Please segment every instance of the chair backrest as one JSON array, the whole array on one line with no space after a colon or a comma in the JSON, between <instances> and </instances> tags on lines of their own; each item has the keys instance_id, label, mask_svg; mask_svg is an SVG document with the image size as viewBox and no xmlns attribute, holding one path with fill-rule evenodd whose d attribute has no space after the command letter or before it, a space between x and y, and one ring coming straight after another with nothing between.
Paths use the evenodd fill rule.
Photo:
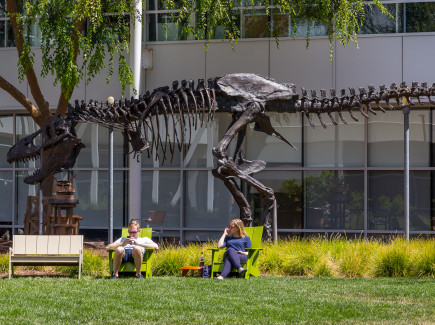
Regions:
<instances>
[{"instance_id":1,"label":"chair backrest","mask_svg":"<svg viewBox=\"0 0 435 325\"><path fill-rule=\"evenodd\" d=\"M147 237L151 239L152 237L152 228L141 228L140 230L139 237ZM122 228L122 232L121 236L123 237L127 237L129 235L128 232L128 228Z\"/></svg>"},{"instance_id":2,"label":"chair backrest","mask_svg":"<svg viewBox=\"0 0 435 325\"><path fill-rule=\"evenodd\" d=\"M255 227L245 227L247 234L250 238L251 242L251 247L254 248L260 248L261 244L261 241L263 233L263 226L259 226Z\"/></svg>"},{"instance_id":3,"label":"chair backrest","mask_svg":"<svg viewBox=\"0 0 435 325\"><path fill-rule=\"evenodd\" d=\"M14 235L13 240L13 248L14 254L40 254L47 255L51 254L55 255L66 254L80 254L80 252L83 248L83 235Z\"/></svg>"},{"instance_id":4,"label":"chair backrest","mask_svg":"<svg viewBox=\"0 0 435 325\"><path fill-rule=\"evenodd\" d=\"M163 225L166 212L164 211L149 211L149 220L150 218L149 224L161 226Z\"/></svg>"}]
</instances>

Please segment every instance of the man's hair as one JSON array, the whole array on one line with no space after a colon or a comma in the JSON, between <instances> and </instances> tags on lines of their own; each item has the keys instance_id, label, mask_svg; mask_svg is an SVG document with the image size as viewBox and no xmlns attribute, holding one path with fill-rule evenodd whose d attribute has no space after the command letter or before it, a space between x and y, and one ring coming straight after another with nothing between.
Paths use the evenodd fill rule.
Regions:
<instances>
[{"instance_id":1,"label":"man's hair","mask_svg":"<svg viewBox=\"0 0 435 325\"><path fill-rule=\"evenodd\" d=\"M138 230L140 228L140 226L139 222L135 220L131 220L129 224L128 223L128 228L135 226L136 226Z\"/></svg>"}]
</instances>

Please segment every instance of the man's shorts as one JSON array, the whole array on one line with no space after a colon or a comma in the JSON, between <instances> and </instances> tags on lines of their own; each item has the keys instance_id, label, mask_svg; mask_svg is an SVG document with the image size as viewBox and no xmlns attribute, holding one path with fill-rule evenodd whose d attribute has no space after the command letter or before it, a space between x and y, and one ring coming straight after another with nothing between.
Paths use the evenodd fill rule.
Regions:
<instances>
[{"instance_id":1,"label":"man's shorts","mask_svg":"<svg viewBox=\"0 0 435 325\"><path fill-rule=\"evenodd\" d=\"M134 263L134 259L132 253L133 250L131 249L125 249L125 253L124 257L122 261L125 262L130 262Z\"/></svg>"}]
</instances>

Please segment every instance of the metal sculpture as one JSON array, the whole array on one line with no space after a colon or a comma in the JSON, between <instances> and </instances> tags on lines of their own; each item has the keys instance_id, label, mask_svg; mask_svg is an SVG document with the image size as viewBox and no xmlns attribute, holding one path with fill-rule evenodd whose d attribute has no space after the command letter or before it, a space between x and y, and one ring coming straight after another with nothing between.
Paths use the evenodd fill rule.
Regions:
<instances>
[{"instance_id":1,"label":"metal sculpture","mask_svg":"<svg viewBox=\"0 0 435 325\"><path fill-rule=\"evenodd\" d=\"M360 87L358 95L354 88L349 88L349 95L343 88L339 97L332 88L328 97L325 90L320 90L320 98L314 89L309 97L306 89L302 88L301 95L297 95L295 84L280 84L271 79L254 74L238 73L209 79L206 87L204 79L199 79L196 89L192 80L183 80L180 87L176 80L171 87L161 87L136 99L122 100L113 104L91 100L88 104L76 101L75 108L71 106L65 120L57 116L39 131L19 141L8 153L9 162L37 157L40 150L52 149L53 159L47 158L42 168L33 175L26 178L25 183L35 183L52 174L72 167L82 146L72 127L79 122L90 122L122 130L136 156L148 149L148 155L155 150L155 157L164 163L168 148L172 156L177 147L180 151L185 142L190 145L192 129L203 125L205 118L210 121L216 113L224 112L232 114L232 121L223 138L213 150L213 154L217 162L217 167L212 171L214 176L222 180L232 194L240 209L241 219L248 225L251 221L251 207L236 183L236 177L257 189L262 198L263 210L261 222L265 230L265 236L270 238L270 226L269 222L275 199L273 190L265 186L251 175L265 169L266 163L260 160L250 162L242 157L242 145L248 124L255 123L254 129L276 137L294 148L295 147L274 129L266 112L302 113L314 129L314 124L310 115L316 115L322 126L326 127L321 114L326 114L334 125L339 124L331 114L336 111L342 123L348 124L342 113L347 111L353 120L358 121L352 110L358 110L364 117L368 117L363 107L372 114L377 114L371 106L373 103L379 111L386 112L379 104L383 101L389 109L395 109L389 102L393 99L397 104L396 108L403 108L401 101L402 97L406 99L409 105L413 105L411 99L417 99L420 104L420 97L426 96L432 105L431 96L435 96L435 83L430 87L425 83L413 82L410 88L404 82L398 87L393 83L389 89L382 85L377 93L372 85L365 89ZM237 135L236 150L231 158L227 155L228 146ZM41 131L43 136L42 146L36 146L31 142ZM151 134L151 139L146 138L148 129ZM159 158L159 147L163 155ZM169 132L171 122L172 138ZM160 129L167 130L162 135Z\"/></svg>"}]
</instances>

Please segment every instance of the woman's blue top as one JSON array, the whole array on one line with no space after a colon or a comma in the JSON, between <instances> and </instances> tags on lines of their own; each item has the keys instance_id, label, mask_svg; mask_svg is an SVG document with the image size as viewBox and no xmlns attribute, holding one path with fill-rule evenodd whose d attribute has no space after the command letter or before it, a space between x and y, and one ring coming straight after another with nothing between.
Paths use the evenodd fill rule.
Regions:
<instances>
[{"instance_id":1,"label":"woman's blue top","mask_svg":"<svg viewBox=\"0 0 435 325\"><path fill-rule=\"evenodd\" d=\"M226 236L222 247L232 248L236 250L236 251L240 251L245 252L245 248L251 248L251 242L249 236L242 237L238 237L238 238L230 236Z\"/></svg>"}]
</instances>

